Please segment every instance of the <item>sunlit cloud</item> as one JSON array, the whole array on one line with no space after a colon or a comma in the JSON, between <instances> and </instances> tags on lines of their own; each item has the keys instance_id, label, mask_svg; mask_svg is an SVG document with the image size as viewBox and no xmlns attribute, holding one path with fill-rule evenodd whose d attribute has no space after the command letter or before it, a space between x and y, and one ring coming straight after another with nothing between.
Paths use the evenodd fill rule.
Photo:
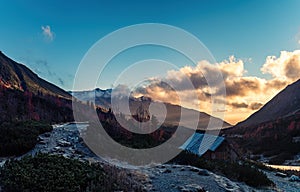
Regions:
<instances>
[{"instance_id":1,"label":"sunlit cloud","mask_svg":"<svg viewBox=\"0 0 300 192\"><path fill-rule=\"evenodd\" d=\"M48 25L44 26L41 26L42 32L43 35L45 40L50 41L50 42L54 40L55 35L53 31L52 31L50 26Z\"/></svg>"},{"instance_id":2,"label":"sunlit cloud","mask_svg":"<svg viewBox=\"0 0 300 192\"><path fill-rule=\"evenodd\" d=\"M271 74L273 78L278 79L286 80L289 81L293 81L297 80L300 76L300 50L296 50L292 52L282 51L279 57L273 56L268 56L266 60L266 62L261 69L262 73L267 74Z\"/></svg>"},{"instance_id":3,"label":"sunlit cloud","mask_svg":"<svg viewBox=\"0 0 300 192\"><path fill-rule=\"evenodd\" d=\"M254 112L259 109L268 101L287 85L299 79L300 75L300 50L296 50L292 52L282 51L279 57L273 56L268 56L261 68L261 73L271 75L271 78L261 78L247 75L247 72L244 68L244 61L233 56L217 64L213 65L206 61L201 61L195 66L186 66L178 70L168 71L165 79L159 80L158 79L149 81L149 85L135 90L135 94L148 96L154 99L175 104L180 104L184 106L209 113L212 111L211 95L218 99L222 100L221 93L225 90L221 83L225 83L226 99L226 112L225 119L233 124L244 119ZM216 77L217 71L221 72L223 77L210 80L210 86L208 86L206 77ZM198 96L198 100L192 100L191 96L192 92L196 92ZM167 82L172 82L176 89L171 89ZM192 83L193 87L187 85Z\"/></svg>"}]
</instances>

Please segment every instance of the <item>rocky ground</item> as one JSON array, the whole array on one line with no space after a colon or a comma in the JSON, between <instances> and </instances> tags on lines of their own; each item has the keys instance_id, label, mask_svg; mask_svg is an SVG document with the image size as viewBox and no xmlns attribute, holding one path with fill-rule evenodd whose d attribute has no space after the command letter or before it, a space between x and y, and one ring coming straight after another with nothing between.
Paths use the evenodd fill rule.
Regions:
<instances>
[{"instance_id":1,"label":"rocky ground","mask_svg":"<svg viewBox=\"0 0 300 192\"><path fill-rule=\"evenodd\" d=\"M276 184L276 188L270 188L258 189L247 186L246 184L232 181L225 177L213 173L206 170L196 168L191 166L173 165L158 165L138 167L129 165L115 161L114 164L125 170L132 179L136 182L142 183L144 187L145 191L169 191L173 192L178 191L209 191L213 192L234 191L239 192L246 191L279 191L296 192L300 191L300 182L292 182L288 180L289 179L276 176L274 172L266 172L267 176ZM39 137L39 142L34 149L25 155L34 155L38 152L63 155L68 158L75 158L83 161L98 162L111 166L108 162L94 155L84 144L80 136L79 130L82 130L88 125L84 124L65 124L63 125L55 126L53 131L50 133L45 133ZM1 159L0 166L4 163L6 159Z\"/></svg>"},{"instance_id":2,"label":"rocky ground","mask_svg":"<svg viewBox=\"0 0 300 192\"><path fill-rule=\"evenodd\" d=\"M180 191L212 191L216 192L231 191L249 191L250 189L249 187L235 183L224 177L217 175L206 170L200 169L193 167L189 166L173 165L161 165L146 169L142 169L142 172L149 176L148 188L151 191L169 191L173 192Z\"/></svg>"}]
</instances>

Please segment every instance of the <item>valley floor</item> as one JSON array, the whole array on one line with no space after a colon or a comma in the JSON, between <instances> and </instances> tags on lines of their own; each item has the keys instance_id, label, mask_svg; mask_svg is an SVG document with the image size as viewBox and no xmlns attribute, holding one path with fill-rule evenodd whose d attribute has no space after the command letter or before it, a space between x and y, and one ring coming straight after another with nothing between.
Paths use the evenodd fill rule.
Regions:
<instances>
[{"instance_id":1,"label":"valley floor","mask_svg":"<svg viewBox=\"0 0 300 192\"><path fill-rule=\"evenodd\" d=\"M274 172L266 172L267 176L276 184L276 188L272 188L258 189L247 186L246 184L232 181L224 177L205 170L199 169L191 166L173 165L165 164L167 165L160 165L139 167L127 165L124 163L114 161L120 168L125 170L132 178L136 182L141 183L146 191L207 191L219 192L226 191L258 191L256 192L265 191L278 191L297 192L300 188L300 182L292 182L288 181L288 178L283 178L276 176ZM39 141L35 148L25 155L34 155L39 152L54 154L59 154L69 158L79 159L80 160L94 162L99 162L107 165L108 163L102 159L94 155L84 144L81 138L78 130L84 129L87 125L83 124L65 124L63 125L55 126L53 131L50 133L46 133L40 136ZM2 163L6 160L2 159Z\"/></svg>"}]
</instances>

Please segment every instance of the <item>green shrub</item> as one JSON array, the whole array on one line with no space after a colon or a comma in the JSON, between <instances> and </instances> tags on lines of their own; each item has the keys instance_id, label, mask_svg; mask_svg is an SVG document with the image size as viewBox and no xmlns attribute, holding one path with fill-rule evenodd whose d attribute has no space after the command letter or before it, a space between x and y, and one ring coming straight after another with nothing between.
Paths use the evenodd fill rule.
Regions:
<instances>
[{"instance_id":1,"label":"green shrub","mask_svg":"<svg viewBox=\"0 0 300 192\"><path fill-rule=\"evenodd\" d=\"M246 162L237 163L225 161L217 160L208 160L186 151L182 152L169 163L177 163L187 165L191 165L200 168L204 169L221 174L233 180L244 182L248 185L253 187L270 186L275 184L270 180L269 180L267 176L257 168Z\"/></svg>"},{"instance_id":2,"label":"green shrub","mask_svg":"<svg viewBox=\"0 0 300 192\"><path fill-rule=\"evenodd\" d=\"M122 171L116 168L110 167L104 167L99 164L91 164L77 160L68 159L61 156L44 154L39 154L34 157L25 157L19 161L17 160L7 162L1 170L0 179L0 185L4 187L4 191L9 191L19 192L27 191L34 192L53 192L60 191L65 192L98 191L114 191L118 190L131 191L139 191L138 187L132 189L132 185L128 185L129 181L123 181L127 178L121 177Z\"/></svg>"},{"instance_id":3,"label":"green shrub","mask_svg":"<svg viewBox=\"0 0 300 192\"><path fill-rule=\"evenodd\" d=\"M32 149L36 144L37 142L38 135L52 130L52 126L48 124L40 122L32 121L20 121L18 122L6 122L1 124L0 127L0 156L5 156L20 155L25 153Z\"/></svg>"}]
</instances>

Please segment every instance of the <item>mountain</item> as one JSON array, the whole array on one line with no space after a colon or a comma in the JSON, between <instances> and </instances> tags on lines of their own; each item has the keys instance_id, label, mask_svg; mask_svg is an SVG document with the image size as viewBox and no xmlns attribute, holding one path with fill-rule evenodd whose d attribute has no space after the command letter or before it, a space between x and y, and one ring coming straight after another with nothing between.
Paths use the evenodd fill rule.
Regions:
<instances>
[{"instance_id":1,"label":"mountain","mask_svg":"<svg viewBox=\"0 0 300 192\"><path fill-rule=\"evenodd\" d=\"M87 101L93 102L100 106L104 107L109 108L110 106L111 99L112 89L108 89L104 90L97 88L93 90L81 91L69 91L70 94L74 97L82 101L88 102ZM95 100L91 99L95 97Z\"/></svg>"},{"instance_id":2,"label":"mountain","mask_svg":"<svg viewBox=\"0 0 300 192\"><path fill-rule=\"evenodd\" d=\"M205 129L207 126L210 119L211 118L220 125L223 125L223 128L231 126L230 124L218 118L209 115L209 114L191 109L186 108L181 106L168 103L163 103L155 101L152 101L152 99L144 96L138 98L132 97L128 98L127 96L119 95L117 97L112 99L118 101L118 105L116 110L121 111L125 111L126 106L129 102L130 113L134 116L136 112L141 105L143 105L143 107L148 109L153 103L155 107L151 108L152 112L159 120L164 121L165 124L172 125L177 125L181 120L182 126L194 128L193 122L195 117L199 117L198 124L198 129ZM111 99L112 89L103 90L98 88L94 89L94 90L70 92L73 96L79 100L87 102L92 102L99 106L106 108L112 108L111 103ZM165 118L161 111L164 104L166 112L167 114ZM123 114L126 116L131 115L129 114ZM181 117L181 113L183 114Z\"/></svg>"},{"instance_id":3,"label":"mountain","mask_svg":"<svg viewBox=\"0 0 300 192\"><path fill-rule=\"evenodd\" d=\"M23 91L27 91L31 92L35 94L40 93L47 94L60 97L71 99L71 95L67 92L60 88L42 79L36 74L34 73L28 68L24 65L16 62L9 58L0 51L0 85L2 85L6 87L7 88L15 89Z\"/></svg>"},{"instance_id":4,"label":"mountain","mask_svg":"<svg viewBox=\"0 0 300 192\"><path fill-rule=\"evenodd\" d=\"M253 114L245 120L237 124L236 127L247 127L259 124L264 122L276 120L276 119L291 115L297 113L300 109L300 80L297 81L289 85L274 97L268 102L259 110Z\"/></svg>"},{"instance_id":5,"label":"mountain","mask_svg":"<svg viewBox=\"0 0 300 192\"><path fill-rule=\"evenodd\" d=\"M239 123L233 127L223 131L227 138L237 144L241 150L244 150L244 154L252 154L250 155L253 159L274 164L290 163L298 165L300 164L299 158L295 156L300 153L300 80L299 80L289 85L267 103L259 110L244 121Z\"/></svg>"},{"instance_id":6,"label":"mountain","mask_svg":"<svg viewBox=\"0 0 300 192\"><path fill-rule=\"evenodd\" d=\"M28 68L24 65L17 63L0 52L0 123L5 122L32 120L42 121L51 123L71 121L73 120L72 105L72 97L69 93L58 87L40 78Z\"/></svg>"}]
</instances>

